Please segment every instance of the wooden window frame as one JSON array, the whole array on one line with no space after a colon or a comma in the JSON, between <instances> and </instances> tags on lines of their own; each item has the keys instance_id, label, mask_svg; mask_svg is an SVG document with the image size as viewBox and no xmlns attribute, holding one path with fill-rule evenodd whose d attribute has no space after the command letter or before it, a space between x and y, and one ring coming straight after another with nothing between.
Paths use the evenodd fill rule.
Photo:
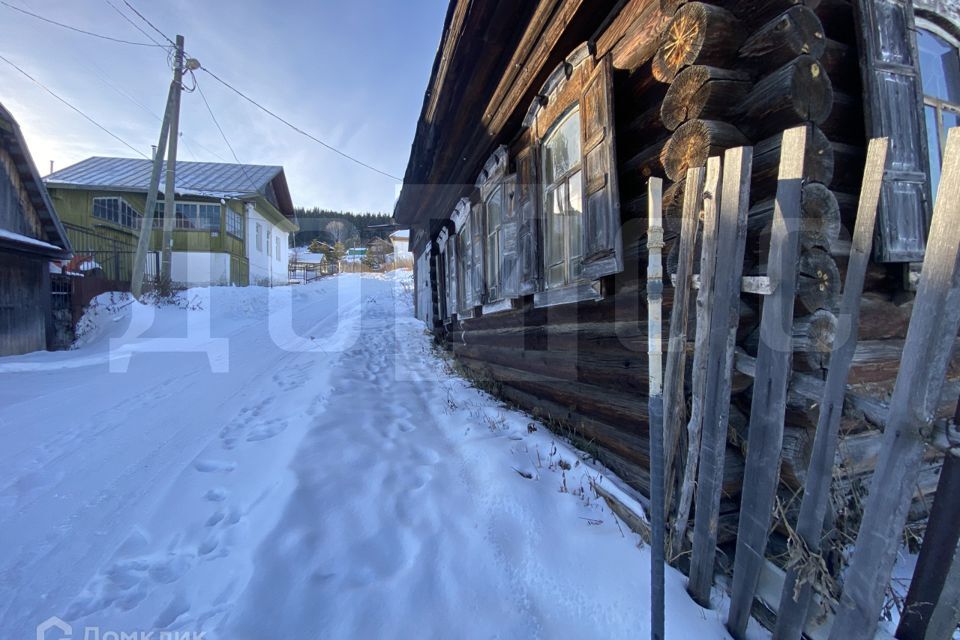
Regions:
<instances>
[{"instance_id":1,"label":"wooden window frame","mask_svg":"<svg viewBox=\"0 0 960 640\"><path fill-rule=\"evenodd\" d=\"M92 199L91 214L96 220L116 225L125 229L139 229L142 224L142 213L122 196L97 196ZM117 220L111 218L97 215L97 207L98 201L117 201ZM123 223L124 213L124 206L128 210L131 220L131 225Z\"/></svg>"},{"instance_id":2,"label":"wooden window frame","mask_svg":"<svg viewBox=\"0 0 960 640\"><path fill-rule=\"evenodd\" d=\"M513 309L515 296L506 290L505 275L502 268L506 241L504 235L506 231L505 226L508 213L507 207L513 204L508 200L512 194L508 192L510 157L506 146L501 145L491 154L476 182L482 208L482 216L484 245L483 249L485 289L482 301L482 313L487 315ZM499 218L495 226L491 228L490 205L494 198L499 198Z\"/></svg>"},{"instance_id":3,"label":"wooden window frame","mask_svg":"<svg viewBox=\"0 0 960 640\"><path fill-rule=\"evenodd\" d=\"M953 102L923 93L923 106L933 108L936 114L938 153L942 160L942 152L946 143L946 130L944 126L943 115L945 111L954 114L960 119L960 102ZM960 40L948 31L929 19L923 17L922 13L915 13L915 24L918 31L925 31L943 40L956 51L958 59L960 59ZM935 189L932 180L933 168L931 165L931 193ZM923 114L922 120L924 128L926 128L926 114ZM921 70L921 92L923 87L922 78L922 67ZM928 147L928 157L931 151Z\"/></svg>"},{"instance_id":4,"label":"wooden window frame","mask_svg":"<svg viewBox=\"0 0 960 640\"><path fill-rule=\"evenodd\" d=\"M571 290L576 291L581 284L586 284L586 280L582 278L582 265L575 265L576 261L582 261L583 213L583 169L579 138L581 134L580 107L578 102L571 106L554 121L548 130L541 147L545 149L553 136L559 134L563 125L576 115L579 126L576 131L578 152L576 162L559 176L555 176L553 182L547 183L546 153L542 153L540 171L544 178L540 196L543 221L541 238L543 262L543 291ZM562 225L563 247L561 260L555 264L548 264L548 248L555 217L547 206L551 194L563 190L565 200L569 200L570 188L575 175L580 183L580 205L577 232L581 246L580 255L574 256L572 252L573 234L571 230L572 217L568 212L563 213ZM563 284L551 287L549 283L549 271L557 265L563 265ZM575 273L575 266L581 267Z\"/></svg>"}]
</instances>

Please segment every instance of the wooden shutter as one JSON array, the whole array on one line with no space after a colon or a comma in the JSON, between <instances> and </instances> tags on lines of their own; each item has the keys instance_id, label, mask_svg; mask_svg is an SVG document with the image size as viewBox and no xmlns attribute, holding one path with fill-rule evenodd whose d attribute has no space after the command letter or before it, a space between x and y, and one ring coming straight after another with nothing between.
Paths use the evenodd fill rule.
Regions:
<instances>
[{"instance_id":1,"label":"wooden shutter","mask_svg":"<svg viewBox=\"0 0 960 640\"><path fill-rule=\"evenodd\" d=\"M581 142L584 192L583 233L583 277L594 280L623 270L623 255L620 231L620 209L616 163L612 77L612 63L609 54L599 61L584 84L581 95Z\"/></svg>"},{"instance_id":2,"label":"wooden shutter","mask_svg":"<svg viewBox=\"0 0 960 640\"><path fill-rule=\"evenodd\" d=\"M519 294L519 210L517 204L517 175L513 174L505 178L502 183L503 193L503 204L500 235L499 241L500 247L500 276L501 298L505 299L516 298Z\"/></svg>"},{"instance_id":3,"label":"wooden shutter","mask_svg":"<svg viewBox=\"0 0 960 640\"><path fill-rule=\"evenodd\" d=\"M462 255L458 254L460 261L460 268L463 272L463 279L464 287L461 293L461 312L469 312L479 304L473 284L474 268L472 233L472 217L468 210L459 233L464 251Z\"/></svg>"},{"instance_id":4,"label":"wooden shutter","mask_svg":"<svg viewBox=\"0 0 960 640\"><path fill-rule=\"evenodd\" d=\"M883 262L922 261L930 215L929 160L924 132L922 91L916 43L912 0L855 0L856 8L868 138L890 137L890 162L882 187L875 246L876 260Z\"/></svg>"},{"instance_id":5,"label":"wooden shutter","mask_svg":"<svg viewBox=\"0 0 960 640\"><path fill-rule=\"evenodd\" d=\"M482 203L474 203L471 208L470 216L471 220L470 229L472 268L471 288L473 293L474 306L481 305L485 302L486 287L485 282L485 263L484 240L485 232L484 207Z\"/></svg>"},{"instance_id":6,"label":"wooden shutter","mask_svg":"<svg viewBox=\"0 0 960 640\"><path fill-rule=\"evenodd\" d=\"M530 295L539 290L540 268L541 261L539 252L540 244L539 216L540 188L538 179L537 148L535 144L531 145L518 154L516 161L517 167L517 183L515 201L515 208L517 212L518 232L518 268L518 295Z\"/></svg>"},{"instance_id":7,"label":"wooden shutter","mask_svg":"<svg viewBox=\"0 0 960 640\"><path fill-rule=\"evenodd\" d=\"M446 291L448 316L451 317L459 311L458 287L457 271L459 258L456 251L457 239L456 234L450 233L447 239L446 243L447 285Z\"/></svg>"}]
</instances>

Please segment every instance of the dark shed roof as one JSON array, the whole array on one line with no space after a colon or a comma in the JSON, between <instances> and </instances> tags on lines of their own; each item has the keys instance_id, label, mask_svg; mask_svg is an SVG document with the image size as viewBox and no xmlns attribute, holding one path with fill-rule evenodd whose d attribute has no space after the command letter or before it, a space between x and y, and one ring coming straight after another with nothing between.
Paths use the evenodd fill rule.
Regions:
<instances>
[{"instance_id":1,"label":"dark shed roof","mask_svg":"<svg viewBox=\"0 0 960 640\"><path fill-rule=\"evenodd\" d=\"M5 243L21 244L29 247L31 251L54 257L68 257L72 250L69 240L29 151L21 130L13 115L0 103L0 145L10 153L14 161L30 200L40 219L45 239L13 238L16 234L3 234Z\"/></svg>"}]
</instances>

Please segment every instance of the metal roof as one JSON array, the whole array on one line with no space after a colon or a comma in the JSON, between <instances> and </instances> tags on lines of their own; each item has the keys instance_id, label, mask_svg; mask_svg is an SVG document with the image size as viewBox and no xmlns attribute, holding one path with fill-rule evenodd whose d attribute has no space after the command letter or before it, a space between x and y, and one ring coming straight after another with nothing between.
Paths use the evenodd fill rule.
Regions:
<instances>
[{"instance_id":1,"label":"metal roof","mask_svg":"<svg viewBox=\"0 0 960 640\"><path fill-rule=\"evenodd\" d=\"M282 167L179 161L176 164L176 192L183 194L201 195L208 194L214 197L242 197L256 194L265 195L267 186L271 180L283 171ZM48 186L98 188L144 191L148 190L153 162L148 159L93 157L49 175L45 179ZM162 168L166 171L166 162Z\"/></svg>"}]
</instances>

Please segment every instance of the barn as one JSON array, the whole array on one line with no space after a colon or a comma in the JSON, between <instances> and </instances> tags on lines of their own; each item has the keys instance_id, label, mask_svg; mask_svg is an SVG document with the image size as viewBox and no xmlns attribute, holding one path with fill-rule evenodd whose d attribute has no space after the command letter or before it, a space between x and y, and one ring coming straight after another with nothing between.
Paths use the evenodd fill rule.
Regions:
<instances>
[{"instance_id":1,"label":"barn","mask_svg":"<svg viewBox=\"0 0 960 640\"><path fill-rule=\"evenodd\" d=\"M46 349L52 345L54 331L51 298L50 261L69 257L71 246L28 150L20 129L10 112L0 105L0 356L17 354Z\"/></svg>"},{"instance_id":2,"label":"barn","mask_svg":"<svg viewBox=\"0 0 960 640\"><path fill-rule=\"evenodd\" d=\"M792 378L783 431L777 514L766 554L770 565L784 568L818 423L818 394L826 375L824 348L835 328L870 138L890 139L890 159L883 179L873 247L860 304L859 340L850 371L828 528L836 539L827 573L842 573L844 546L856 537L861 505L882 447L883 414L896 380L913 303L918 263L923 260L947 129L960 123L960 11L955 3L929 0L725 0L698 3L679 0L547 0L535 3L451 1L394 217L410 230L415 262L415 311L465 372L509 402L542 417L623 479L642 499L651 496L648 412L647 258L648 192L652 178L662 179L666 271L676 273L687 172L731 148L751 147L748 231L743 274L765 274L763 246L774 210L785 131L803 125L808 131L802 170L803 220L793 332ZM761 295L744 290L739 302L721 497L714 524L721 574L735 547L745 475L746 442L761 318ZM926 452L903 536L920 540L942 467L942 453ZM950 363L944 410L953 413L960 377L960 357ZM666 319L676 292L667 277L663 296ZM680 457L681 442L668 443L668 452Z\"/></svg>"}]
</instances>

